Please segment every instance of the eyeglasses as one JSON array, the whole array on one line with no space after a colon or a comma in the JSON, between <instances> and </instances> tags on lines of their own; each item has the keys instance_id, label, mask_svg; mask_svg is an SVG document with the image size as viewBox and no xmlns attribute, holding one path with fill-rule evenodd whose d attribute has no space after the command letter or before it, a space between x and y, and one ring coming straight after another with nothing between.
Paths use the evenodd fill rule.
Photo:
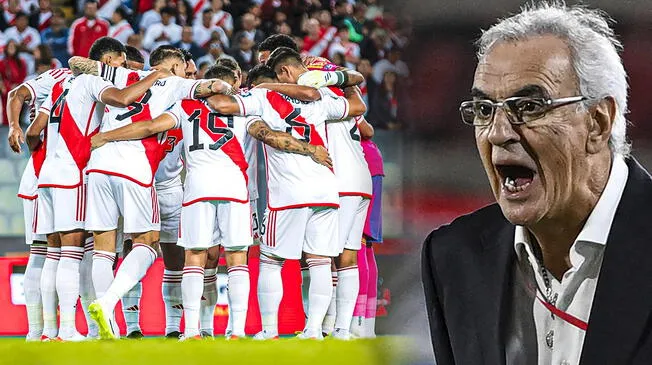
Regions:
<instances>
[{"instance_id":1,"label":"eyeglasses","mask_svg":"<svg viewBox=\"0 0 652 365\"><path fill-rule=\"evenodd\" d=\"M461 114L462 120L465 124L475 126L486 126L490 125L493 119L498 106L504 110L511 124L517 125L531 122L542 117L551 110L564 106L588 100L586 96L573 96L557 99L522 97L514 97L508 98L500 102L494 102L490 100L475 100L462 102L459 109Z\"/></svg>"}]
</instances>

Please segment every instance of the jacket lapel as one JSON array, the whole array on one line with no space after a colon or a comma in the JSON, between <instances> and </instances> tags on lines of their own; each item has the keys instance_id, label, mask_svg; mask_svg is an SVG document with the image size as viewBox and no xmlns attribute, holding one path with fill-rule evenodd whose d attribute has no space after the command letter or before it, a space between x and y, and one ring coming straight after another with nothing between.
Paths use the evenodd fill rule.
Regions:
<instances>
[{"instance_id":1,"label":"jacket lapel","mask_svg":"<svg viewBox=\"0 0 652 365\"><path fill-rule=\"evenodd\" d=\"M645 170L633 159L628 159L629 176L609 236L597 285L580 363L584 365L601 364L625 364L635 353L636 347L649 333L650 329L646 328L652 307L652 207L652 180Z\"/></svg>"}]
</instances>

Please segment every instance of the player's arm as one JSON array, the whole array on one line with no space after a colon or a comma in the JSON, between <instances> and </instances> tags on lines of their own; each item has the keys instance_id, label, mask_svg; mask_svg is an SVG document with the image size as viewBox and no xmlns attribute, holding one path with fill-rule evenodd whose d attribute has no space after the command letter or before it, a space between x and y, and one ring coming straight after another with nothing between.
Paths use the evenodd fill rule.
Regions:
<instances>
[{"instance_id":1,"label":"player's arm","mask_svg":"<svg viewBox=\"0 0 652 365\"><path fill-rule=\"evenodd\" d=\"M32 151L36 149L41 142L41 132L47 127L49 115L43 112L39 112L37 116L33 122L29 126L26 131L26 137L28 148Z\"/></svg>"},{"instance_id":2,"label":"player's arm","mask_svg":"<svg viewBox=\"0 0 652 365\"><path fill-rule=\"evenodd\" d=\"M297 84L319 88L326 86L346 87L359 85L364 81L364 77L359 72L351 70L343 71L327 71L313 70L304 73L297 79Z\"/></svg>"},{"instance_id":3,"label":"player's arm","mask_svg":"<svg viewBox=\"0 0 652 365\"><path fill-rule=\"evenodd\" d=\"M287 133L273 130L262 120L257 120L249 126L248 131L251 136L276 149L287 152L310 156L314 161L327 167L332 168L332 162L327 149L322 146L315 146L297 139Z\"/></svg>"},{"instance_id":4,"label":"player's arm","mask_svg":"<svg viewBox=\"0 0 652 365\"><path fill-rule=\"evenodd\" d=\"M216 79L211 79L209 80L205 80L199 83L195 89L194 88L193 98L197 99L202 98L206 98L214 95L221 94L232 94L232 87L226 82L222 80Z\"/></svg>"},{"instance_id":5,"label":"player's arm","mask_svg":"<svg viewBox=\"0 0 652 365\"><path fill-rule=\"evenodd\" d=\"M31 102L32 96L27 86L23 83L9 92L6 107L9 126L8 139L9 144L12 150L17 153L21 153L21 149L20 145L25 142L25 137L20 126L20 116L24 103Z\"/></svg>"},{"instance_id":6,"label":"player's arm","mask_svg":"<svg viewBox=\"0 0 652 365\"><path fill-rule=\"evenodd\" d=\"M146 93L148 89L152 87L157 80L173 75L168 71L162 70L157 70L141 80L123 89L121 89L114 87L107 88L100 96L103 103L116 107L123 108L138 100L142 95Z\"/></svg>"},{"instance_id":7,"label":"player's arm","mask_svg":"<svg viewBox=\"0 0 652 365\"><path fill-rule=\"evenodd\" d=\"M96 76L100 76L101 69L100 62L96 61L86 58L78 56L73 56L68 61L70 69L75 76L82 74L87 74Z\"/></svg>"},{"instance_id":8,"label":"player's arm","mask_svg":"<svg viewBox=\"0 0 652 365\"><path fill-rule=\"evenodd\" d=\"M374 137L374 129L372 125L368 123L364 117L361 117L358 124L358 128L360 132L361 138L364 140L368 140Z\"/></svg>"},{"instance_id":9,"label":"player's arm","mask_svg":"<svg viewBox=\"0 0 652 365\"><path fill-rule=\"evenodd\" d=\"M241 115L240 107L235 97L226 95L222 95L218 94L209 97L205 99L208 105L215 111L221 114L228 115Z\"/></svg>"},{"instance_id":10,"label":"player's arm","mask_svg":"<svg viewBox=\"0 0 652 365\"><path fill-rule=\"evenodd\" d=\"M155 119L148 121L128 124L128 125L112 130L94 135L91 139L91 146L93 149L98 148L109 142L129 140L137 140L145 138L155 134L167 131L174 128L176 124L174 117L167 113L163 113Z\"/></svg>"},{"instance_id":11,"label":"player's arm","mask_svg":"<svg viewBox=\"0 0 652 365\"><path fill-rule=\"evenodd\" d=\"M345 87L344 90L345 97L349 103L348 117L351 117L363 115L366 112L367 108L357 87Z\"/></svg>"},{"instance_id":12,"label":"player's arm","mask_svg":"<svg viewBox=\"0 0 652 365\"><path fill-rule=\"evenodd\" d=\"M321 99L321 95L318 90L313 87L293 84L283 83L263 83L255 86L261 88L265 88L291 97L298 100L305 101L309 102L319 100Z\"/></svg>"}]
</instances>

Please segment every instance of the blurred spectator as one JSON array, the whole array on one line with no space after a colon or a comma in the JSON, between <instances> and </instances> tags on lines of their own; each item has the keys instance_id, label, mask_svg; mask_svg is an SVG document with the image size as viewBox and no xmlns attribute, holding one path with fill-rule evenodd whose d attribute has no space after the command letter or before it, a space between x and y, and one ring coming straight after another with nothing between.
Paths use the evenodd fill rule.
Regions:
<instances>
[{"instance_id":1,"label":"blurred spectator","mask_svg":"<svg viewBox=\"0 0 652 365\"><path fill-rule=\"evenodd\" d=\"M284 12L279 10L275 10L272 16L268 21L264 22L261 28L266 34L272 34L277 33L277 27L287 22L287 16Z\"/></svg>"},{"instance_id":2,"label":"blurred spectator","mask_svg":"<svg viewBox=\"0 0 652 365\"><path fill-rule=\"evenodd\" d=\"M339 52L332 54L330 57L331 62L340 67L348 67L346 63L345 57L343 53Z\"/></svg>"},{"instance_id":3,"label":"blurred spectator","mask_svg":"<svg viewBox=\"0 0 652 365\"><path fill-rule=\"evenodd\" d=\"M374 94L377 89L378 85L373 79L371 75L373 70L370 62L366 59L361 59L357 67L357 71L361 73L364 78L363 83L359 85L360 91L365 104L369 107L370 100L373 99ZM369 110L367 110L367 115Z\"/></svg>"},{"instance_id":4,"label":"blurred spectator","mask_svg":"<svg viewBox=\"0 0 652 365\"><path fill-rule=\"evenodd\" d=\"M383 10L383 6L379 5L377 0L367 0L367 9L365 14L365 18L369 20L376 20L382 18Z\"/></svg>"},{"instance_id":5,"label":"blurred spectator","mask_svg":"<svg viewBox=\"0 0 652 365\"><path fill-rule=\"evenodd\" d=\"M122 4L122 0L99 0L97 16L103 19L108 21L112 19L113 14L116 9L120 8Z\"/></svg>"},{"instance_id":6,"label":"blurred spectator","mask_svg":"<svg viewBox=\"0 0 652 365\"><path fill-rule=\"evenodd\" d=\"M206 52L199 46L193 41L193 28L189 26L185 26L182 30L182 36L181 41L173 44L175 47L180 48L187 51L191 54L193 59L197 59L203 56Z\"/></svg>"},{"instance_id":7,"label":"blurred spectator","mask_svg":"<svg viewBox=\"0 0 652 365\"><path fill-rule=\"evenodd\" d=\"M211 65L209 62L205 61L202 62L198 64L198 68L197 79L203 79L206 71Z\"/></svg>"},{"instance_id":8,"label":"blurred spectator","mask_svg":"<svg viewBox=\"0 0 652 365\"><path fill-rule=\"evenodd\" d=\"M20 0L8 0L3 12L4 16L0 18L0 30L4 31L8 28L15 25L15 18L18 13L22 12L21 3L20 5Z\"/></svg>"},{"instance_id":9,"label":"blurred spectator","mask_svg":"<svg viewBox=\"0 0 652 365\"><path fill-rule=\"evenodd\" d=\"M19 44L19 51L32 52L35 47L41 44L41 38L38 31L28 25L29 18L26 13L20 12L15 16L15 26L8 28L5 32L6 41L13 40Z\"/></svg>"},{"instance_id":10,"label":"blurred spectator","mask_svg":"<svg viewBox=\"0 0 652 365\"><path fill-rule=\"evenodd\" d=\"M54 58L52 52L48 46L44 44L41 44L34 49L32 57L26 60L27 64L27 70L28 78L33 78L42 73L44 68L47 64L48 69L54 69L62 67L62 63L58 60Z\"/></svg>"},{"instance_id":11,"label":"blurred spectator","mask_svg":"<svg viewBox=\"0 0 652 365\"><path fill-rule=\"evenodd\" d=\"M234 57L225 54L223 49L218 39L210 43L208 47L208 53L204 56L197 60L196 64L200 65L206 61L209 65L214 65L217 60L221 58L229 58L235 61Z\"/></svg>"},{"instance_id":12,"label":"blurred spectator","mask_svg":"<svg viewBox=\"0 0 652 365\"><path fill-rule=\"evenodd\" d=\"M29 19L29 26L36 28L40 32L42 32L50 26L51 21L53 14L52 12L50 0L39 0L39 8L35 11L30 14Z\"/></svg>"},{"instance_id":13,"label":"blurred spectator","mask_svg":"<svg viewBox=\"0 0 652 365\"><path fill-rule=\"evenodd\" d=\"M397 103L398 96L396 82L397 84L397 74L393 71L388 71L384 73L382 81L369 104L370 109L368 114L370 122L375 128L384 129L394 129L398 128L398 123L397 119L398 111L398 101Z\"/></svg>"},{"instance_id":14,"label":"blurred spectator","mask_svg":"<svg viewBox=\"0 0 652 365\"><path fill-rule=\"evenodd\" d=\"M165 0L155 0L153 9L146 11L142 16L140 23L140 32L143 33L152 25L161 22L161 16L160 11L167 5Z\"/></svg>"},{"instance_id":15,"label":"blurred spectator","mask_svg":"<svg viewBox=\"0 0 652 365\"><path fill-rule=\"evenodd\" d=\"M23 82L27 75L27 67L26 62L19 57L19 48L18 43L14 40L8 40L8 41L4 49L4 58L0 60L0 91L2 99L2 106L6 105L8 92ZM2 124L7 124L6 108L3 108L2 118Z\"/></svg>"},{"instance_id":16,"label":"blurred spectator","mask_svg":"<svg viewBox=\"0 0 652 365\"><path fill-rule=\"evenodd\" d=\"M304 38L302 51L313 56L328 57L328 48L337 31L335 27L322 28L319 21L314 18L307 19L306 28L308 35Z\"/></svg>"},{"instance_id":17,"label":"blurred spectator","mask_svg":"<svg viewBox=\"0 0 652 365\"><path fill-rule=\"evenodd\" d=\"M136 33L132 35L127 39L127 45L135 48L139 50L143 56L143 57L145 61L146 68L150 67L149 66L149 52L143 49L142 40L142 36L138 33Z\"/></svg>"},{"instance_id":18,"label":"blurred spectator","mask_svg":"<svg viewBox=\"0 0 652 365\"><path fill-rule=\"evenodd\" d=\"M88 57L89 51L92 44L98 39L108 35L110 24L106 21L97 17L97 13L98 5L96 1L88 0L84 7L84 16L74 21L70 28L70 33L68 41L68 51L71 56L77 56Z\"/></svg>"},{"instance_id":19,"label":"blurred spectator","mask_svg":"<svg viewBox=\"0 0 652 365\"><path fill-rule=\"evenodd\" d=\"M145 49L151 51L160 46L173 44L181 40L182 27L172 22L173 19L176 14L176 10L171 7L165 7L160 11L161 19L161 23L155 23L145 30L145 34L143 40L143 45Z\"/></svg>"},{"instance_id":20,"label":"blurred spectator","mask_svg":"<svg viewBox=\"0 0 652 365\"><path fill-rule=\"evenodd\" d=\"M361 53L361 57L368 59L373 65L385 56L385 47L389 40L386 31L380 28L376 28L371 32L370 36L365 38L360 45Z\"/></svg>"},{"instance_id":21,"label":"blurred spectator","mask_svg":"<svg viewBox=\"0 0 652 365\"><path fill-rule=\"evenodd\" d=\"M356 65L360 62L360 49L357 43L351 42L349 39L349 30L347 26L341 25L338 29L337 35L331 44L328 53L329 58L332 58L334 54L339 53L343 54L345 59L344 67L351 69L355 69Z\"/></svg>"},{"instance_id":22,"label":"blurred spectator","mask_svg":"<svg viewBox=\"0 0 652 365\"><path fill-rule=\"evenodd\" d=\"M223 10L224 3L223 0L211 0L211 7L213 11L213 24L222 28L226 33L228 37L231 37L233 33L233 18L231 14Z\"/></svg>"},{"instance_id":23,"label":"blurred spectator","mask_svg":"<svg viewBox=\"0 0 652 365\"><path fill-rule=\"evenodd\" d=\"M39 7L38 0L20 0L20 5L21 9L24 13L29 14L33 12L38 10Z\"/></svg>"},{"instance_id":24,"label":"blurred spectator","mask_svg":"<svg viewBox=\"0 0 652 365\"><path fill-rule=\"evenodd\" d=\"M212 8L211 7L211 5L210 0L189 0L189 4L191 8L192 12L193 25L195 20L199 19L204 10Z\"/></svg>"},{"instance_id":25,"label":"blurred spectator","mask_svg":"<svg viewBox=\"0 0 652 365\"><path fill-rule=\"evenodd\" d=\"M124 7L119 7L115 9L115 10L111 18L112 25L109 31L109 36L118 40L124 44L126 44L128 38L135 33L131 25L127 20L129 15L127 11Z\"/></svg>"},{"instance_id":26,"label":"blurred spectator","mask_svg":"<svg viewBox=\"0 0 652 365\"><path fill-rule=\"evenodd\" d=\"M353 12L352 16L346 19L346 22L351 24L354 30L358 34L363 35L363 25L365 21L365 14L367 9L366 5L362 3L357 3L353 8Z\"/></svg>"},{"instance_id":27,"label":"blurred spectator","mask_svg":"<svg viewBox=\"0 0 652 365\"><path fill-rule=\"evenodd\" d=\"M338 27L345 24L345 20L351 20L351 16L353 12L353 7L347 0L343 0L336 1L333 9L332 20L333 24Z\"/></svg>"},{"instance_id":28,"label":"blurred spectator","mask_svg":"<svg viewBox=\"0 0 652 365\"><path fill-rule=\"evenodd\" d=\"M193 9L190 4L187 0L177 0L177 9L176 24L182 26L192 26L195 19L193 15Z\"/></svg>"},{"instance_id":29,"label":"blurred spectator","mask_svg":"<svg viewBox=\"0 0 652 365\"><path fill-rule=\"evenodd\" d=\"M337 31L337 27L333 26L332 21L332 17L330 12L326 10L322 10L317 13L317 20L319 21L320 29L321 34L328 34L332 33L331 40L335 35Z\"/></svg>"},{"instance_id":30,"label":"blurred spectator","mask_svg":"<svg viewBox=\"0 0 652 365\"><path fill-rule=\"evenodd\" d=\"M409 71L407 66L404 61L400 60L401 52L398 47L393 47L389 52L387 59L383 59L374 64L374 70L372 76L376 82L381 83L383 79L385 73L390 71L395 72L398 76L406 78L409 76Z\"/></svg>"},{"instance_id":31,"label":"blurred spectator","mask_svg":"<svg viewBox=\"0 0 652 365\"><path fill-rule=\"evenodd\" d=\"M61 9L58 8L54 10L50 23L50 26L43 31L41 35L42 43L48 45L51 50L53 55L63 66L67 67L70 56L67 45L69 30L66 26L65 19L65 15Z\"/></svg>"},{"instance_id":32,"label":"blurred spectator","mask_svg":"<svg viewBox=\"0 0 652 365\"><path fill-rule=\"evenodd\" d=\"M288 36L292 34L292 32L291 28L288 23L285 23L285 22L276 26L273 33L283 34Z\"/></svg>"},{"instance_id":33,"label":"blurred spectator","mask_svg":"<svg viewBox=\"0 0 652 365\"><path fill-rule=\"evenodd\" d=\"M262 42L265 38L265 34L260 30L256 28L256 19L254 15L250 13L247 13L242 16L242 30L238 31L232 38L232 42L235 47L239 47L241 44L240 39L245 37L254 42L254 43L258 43Z\"/></svg>"},{"instance_id":34,"label":"blurred spectator","mask_svg":"<svg viewBox=\"0 0 652 365\"><path fill-rule=\"evenodd\" d=\"M254 41L245 36L240 38L237 51L233 53L233 57L238 63L240 67L243 71L248 71L256 64L256 60L253 51Z\"/></svg>"},{"instance_id":35,"label":"blurred spectator","mask_svg":"<svg viewBox=\"0 0 652 365\"><path fill-rule=\"evenodd\" d=\"M212 9L209 8L204 10L201 15L202 19L193 26L193 39L202 48L206 49L207 45L214 40L220 40L223 47L228 49L230 44L228 36L222 28L213 24L213 17L214 13Z\"/></svg>"}]
</instances>

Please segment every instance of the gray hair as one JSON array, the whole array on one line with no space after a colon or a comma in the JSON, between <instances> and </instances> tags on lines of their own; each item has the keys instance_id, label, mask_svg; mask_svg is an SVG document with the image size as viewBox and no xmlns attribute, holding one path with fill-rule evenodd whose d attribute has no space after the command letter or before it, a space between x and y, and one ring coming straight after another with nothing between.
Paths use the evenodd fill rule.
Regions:
<instances>
[{"instance_id":1,"label":"gray hair","mask_svg":"<svg viewBox=\"0 0 652 365\"><path fill-rule=\"evenodd\" d=\"M546 35L556 36L563 40L570 49L573 67L578 79L581 94L592 99L600 99L610 96L616 100L617 111L609 142L612 152L628 156L631 147L627 140L626 132L627 122L625 118L627 111L627 76L619 55L622 45L616 38L610 24L613 20L604 12L577 6L567 7L563 2L553 1L524 7L519 14L504 19L483 32L478 42L478 59L482 60L492 46L499 42L519 41L533 36Z\"/></svg>"}]
</instances>

